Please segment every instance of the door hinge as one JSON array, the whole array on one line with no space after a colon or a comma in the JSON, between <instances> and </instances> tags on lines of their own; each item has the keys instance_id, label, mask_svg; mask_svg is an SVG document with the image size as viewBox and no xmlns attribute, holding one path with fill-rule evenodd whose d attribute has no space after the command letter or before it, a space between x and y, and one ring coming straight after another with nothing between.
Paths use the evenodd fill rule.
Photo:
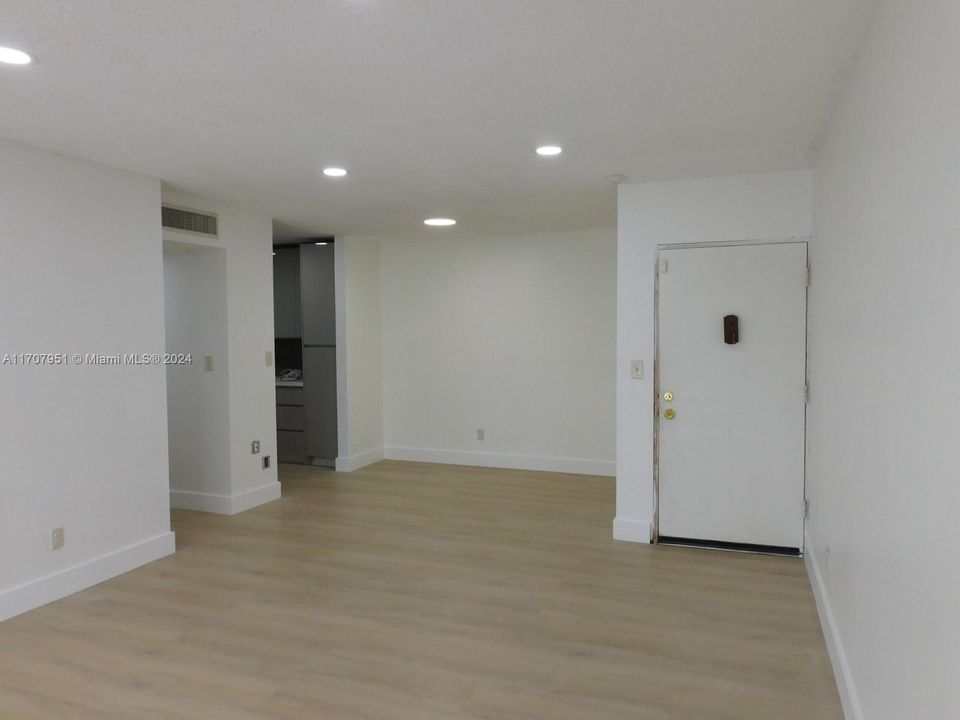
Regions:
<instances>
[{"instance_id":1,"label":"door hinge","mask_svg":"<svg viewBox=\"0 0 960 720\"><path fill-rule=\"evenodd\" d=\"M809 381L806 381L804 389L804 400L808 405L810 398L810 388Z\"/></svg>"},{"instance_id":2,"label":"door hinge","mask_svg":"<svg viewBox=\"0 0 960 720\"><path fill-rule=\"evenodd\" d=\"M811 273L812 275L811 266L808 260L806 267L806 274L805 281L806 287L810 287L811 283Z\"/></svg>"},{"instance_id":3,"label":"door hinge","mask_svg":"<svg viewBox=\"0 0 960 720\"><path fill-rule=\"evenodd\" d=\"M809 516L810 505L809 500L805 499L803 505L803 516L806 520Z\"/></svg>"}]
</instances>

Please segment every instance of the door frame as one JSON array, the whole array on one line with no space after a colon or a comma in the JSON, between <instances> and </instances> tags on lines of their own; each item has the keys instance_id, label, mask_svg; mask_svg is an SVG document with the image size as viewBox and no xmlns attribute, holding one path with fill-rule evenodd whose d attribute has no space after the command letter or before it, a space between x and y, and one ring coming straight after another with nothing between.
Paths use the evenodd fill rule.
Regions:
<instances>
[{"instance_id":1,"label":"door frame","mask_svg":"<svg viewBox=\"0 0 960 720\"><path fill-rule=\"evenodd\" d=\"M661 267L660 256L661 250L668 250L792 244L802 244L806 246L807 268L806 294L804 300L805 322L804 351L804 377L807 390L807 397L804 407L803 443L804 447L803 464L803 495L805 504L804 511L802 544L800 548L800 557L804 556L805 548L807 513L806 508L807 461L808 447L807 418L809 402L809 307L810 261L809 255L810 235L780 239L761 239L692 243L658 244L655 249L654 280L654 326L653 419L653 520L651 532L651 543L659 543L660 531L660 481L659 470L660 448L660 412L661 394L660 381L661 369L660 346L660 277Z\"/></svg>"}]
</instances>

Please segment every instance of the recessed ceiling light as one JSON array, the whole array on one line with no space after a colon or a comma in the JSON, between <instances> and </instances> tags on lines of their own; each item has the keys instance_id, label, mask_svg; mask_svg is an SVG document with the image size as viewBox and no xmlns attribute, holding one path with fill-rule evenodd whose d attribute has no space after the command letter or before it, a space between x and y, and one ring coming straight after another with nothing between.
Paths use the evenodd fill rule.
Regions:
<instances>
[{"instance_id":1,"label":"recessed ceiling light","mask_svg":"<svg viewBox=\"0 0 960 720\"><path fill-rule=\"evenodd\" d=\"M425 220L424 219L424 224L429 226L438 227L444 227L456 225L456 220L449 218L430 218Z\"/></svg>"},{"instance_id":2,"label":"recessed ceiling light","mask_svg":"<svg viewBox=\"0 0 960 720\"><path fill-rule=\"evenodd\" d=\"M564 151L560 146L552 145L544 145L546 146L541 146L536 149L536 154L543 156L555 156L560 154Z\"/></svg>"},{"instance_id":3,"label":"recessed ceiling light","mask_svg":"<svg viewBox=\"0 0 960 720\"><path fill-rule=\"evenodd\" d=\"M0 47L0 62L13 65L26 65L31 63L33 59L30 55L22 51L13 48L5 47Z\"/></svg>"},{"instance_id":4,"label":"recessed ceiling light","mask_svg":"<svg viewBox=\"0 0 960 720\"><path fill-rule=\"evenodd\" d=\"M338 167L328 167L323 169L323 174L328 177L333 177L337 178L346 176L349 173L346 169Z\"/></svg>"},{"instance_id":5,"label":"recessed ceiling light","mask_svg":"<svg viewBox=\"0 0 960 720\"><path fill-rule=\"evenodd\" d=\"M328 242L324 242L316 242L315 245L320 246L324 246L328 245Z\"/></svg>"}]
</instances>

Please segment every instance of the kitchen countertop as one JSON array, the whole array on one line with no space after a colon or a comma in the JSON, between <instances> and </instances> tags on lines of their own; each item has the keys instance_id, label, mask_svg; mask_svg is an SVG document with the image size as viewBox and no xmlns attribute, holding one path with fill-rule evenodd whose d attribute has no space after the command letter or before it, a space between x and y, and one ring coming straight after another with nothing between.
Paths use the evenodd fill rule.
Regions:
<instances>
[{"instance_id":1,"label":"kitchen countertop","mask_svg":"<svg viewBox=\"0 0 960 720\"><path fill-rule=\"evenodd\" d=\"M305 385L302 380L298 381L281 381L279 380L275 382L277 388L284 387L301 388Z\"/></svg>"}]
</instances>

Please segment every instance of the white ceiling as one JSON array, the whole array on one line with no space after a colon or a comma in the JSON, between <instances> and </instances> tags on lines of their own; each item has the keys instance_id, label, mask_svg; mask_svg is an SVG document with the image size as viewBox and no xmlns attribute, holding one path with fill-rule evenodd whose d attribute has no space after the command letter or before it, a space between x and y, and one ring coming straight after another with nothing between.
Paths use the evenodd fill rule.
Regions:
<instances>
[{"instance_id":1,"label":"white ceiling","mask_svg":"<svg viewBox=\"0 0 960 720\"><path fill-rule=\"evenodd\" d=\"M288 0L0 0L0 42L35 54L37 63L24 69L0 65L0 136L156 176L175 188L271 214L293 235L298 227L326 234L419 232L423 217L445 214L459 219L457 234L506 233L615 224L615 191L604 176L621 172L634 181L806 167L861 34L871 0ZM546 141L566 148L561 158L541 159L531 151ZM344 165L352 174L340 182L321 177L326 164Z\"/></svg>"}]
</instances>

